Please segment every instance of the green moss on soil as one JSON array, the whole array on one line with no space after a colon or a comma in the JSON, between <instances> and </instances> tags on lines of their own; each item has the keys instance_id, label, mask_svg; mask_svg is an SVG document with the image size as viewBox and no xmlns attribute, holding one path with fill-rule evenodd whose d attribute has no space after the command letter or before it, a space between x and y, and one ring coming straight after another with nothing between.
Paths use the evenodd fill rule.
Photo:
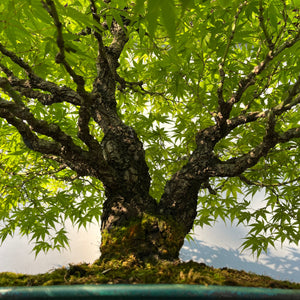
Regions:
<instances>
[{"instance_id":1,"label":"green moss on soil","mask_svg":"<svg viewBox=\"0 0 300 300\"><path fill-rule=\"evenodd\" d=\"M286 281L278 281L266 276L262 276L251 273L226 268L218 269L208 266L202 263L191 262L167 262L161 261L155 264L138 262L134 259L129 259L122 262L115 260L106 263L97 261L93 264L79 264L61 268L43 274L31 275L18 274L5 272L0 274L0 286L36 286L90 284L162 284L188 284L240 286L292 289L300 289L300 283L294 283Z\"/></svg>"}]
</instances>

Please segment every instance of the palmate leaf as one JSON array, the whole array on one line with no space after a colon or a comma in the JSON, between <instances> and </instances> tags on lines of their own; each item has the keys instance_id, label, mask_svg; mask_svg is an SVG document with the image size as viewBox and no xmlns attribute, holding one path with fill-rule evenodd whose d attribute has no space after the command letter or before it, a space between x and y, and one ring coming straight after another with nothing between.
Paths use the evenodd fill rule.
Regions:
<instances>
[{"instance_id":1,"label":"palmate leaf","mask_svg":"<svg viewBox=\"0 0 300 300\"><path fill-rule=\"evenodd\" d=\"M174 1L172 0L167 0L165 1L160 1L161 9L161 15L162 21L165 27L170 38L173 39L175 38L176 26L177 20L177 16L175 10Z\"/></svg>"},{"instance_id":2,"label":"palmate leaf","mask_svg":"<svg viewBox=\"0 0 300 300\"><path fill-rule=\"evenodd\" d=\"M299 1L247 1L201 0L95 1L99 20L91 11L91 1L54 1L62 27L65 61L57 64L57 56L61 50L57 42L58 31L53 19L40 1L3 0L0 4L0 43L29 65L39 78L56 84L60 89L69 88L76 92L80 90L70 69L85 80L85 92L89 93L94 89L99 45L107 50L120 45L120 40L112 35L112 26L117 22L126 33L126 42L115 73L106 75L119 80L116 94L117 114L123 122L133 128L144 145L146 159L151 177L151 194L158 202L165 189L165 183L189 161L191 155L199 145L195 138L199 132L217 124L222 108L221 101L230 102L238 93L242 96L234 103L226 124L234 121L250 119L227 133L224 125L223 136L214 147L210 160L223 167L246 155L266 140L266 129L270 127L269 110L284 104L294 88L295 95L283 112L275 112L275 133L283 136L299 126L299 109L297 85L300 66L297 59L300 53L299 36ZM66 245L66 232L60 230L68 218L75 225L83 226L100 217L104 194L102 185L97 178L80 176L60 162L47 155L38 154L28 149L13 126L0 119L0 195L1 199L0 222L0 236L2 240L19 228L25 234L31 232L36 252ZM209 182L201 186L198 202L198 218L194 223L202 226L212 224L217 218L250 225L249 234L243 246L259 254L273 244L275 239L296 243L300 240L297 230L290 230L299 226L299 167L300 159L298 137L275 146L242 174L209 178ZM57 126L72 139L75 145L87 152L89 148L78 136L79 107L86 94L76 103L65 103L65 96L60 96L57 103L46 104L24 93L24 84L15 88L34 117ZM28 71L2 53L0 58L1 68L8 68L17 77L28 81ZM104 134L94 119L87 125L91 134L100 143ZM251 207L252 196L259 196L264 192L258 208ZM41 91L44 97L58 93L33 87L34 92ZM15 103L10 95L0 90L1 99ZM54 139L41 133L36 134L46 142ZM1 70L0 78L13 78ZM258 113L266 116L252 121ZM272 48L274 58L268 56ZM39 216L34 222L34 211ZM28 125L28 117L23 123Z\"/></svg>"},{"instance_id":3,"label":"palmate leaf","mask_svg":"<svg viewBox=\"0 0 300 300\"><path fill-rule=\"evenodd\" d=\"M146 17L148 24L148 29L150 36L154 36L158 23L159 11L161 1L157 0L148 0L147 11Z\"/></svg>"}]
</instances>

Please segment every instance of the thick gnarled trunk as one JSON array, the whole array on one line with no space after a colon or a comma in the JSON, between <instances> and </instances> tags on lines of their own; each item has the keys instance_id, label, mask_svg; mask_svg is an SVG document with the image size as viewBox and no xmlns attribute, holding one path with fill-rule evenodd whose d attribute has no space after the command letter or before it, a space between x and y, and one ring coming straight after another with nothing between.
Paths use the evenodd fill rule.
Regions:
<instances>
[{"instance_id":1,"label":"thick gnarled trunk","mask_svg":"<svg viewBox=\"0 0 300 300\"><path fill-rule=\"evenodd\" d=\"M182 226L170 218L166 218L162 216L156 216L145 214L143 216L139 218L134 218L125 222L121 225L110 228L106 228L102 225L101 236L101 260L105 261L115 259L121 260L134 259L145 261L155 261L160 259L171 260L178 260L179 252L183 244L185 235Z\"/></svg>"},{"instance_id":2,"label":"thick gnarled trunk","mask_svg":"<svg viewBox=\"0 0 300 300\"><path fill-rule=\"evenodd\" d=\"M165 259L170 260L177 260L186 235L190 230L196 216L197 200L197 195L199 188L199 183L185 181L185 175L176 174L166 187L165 193L166 197L162 197L160 204L149 195L150 187L150 177L142 145L134 130L122 123L106 133L101 144L103 151L103 155L110 169L111 176L107 180L103 180L106 194L106 200L103 206L101 230L101 260L117 259L122 260L131 257L141 260Z\"/></svg>"},{"instance_id":3,"label":"thick gnarled trunk","mask_svg":"<svg viewBox=\"0 0 300 300\"><path fill-rule=\"evenodd\" d=\"M103 206L101 233L101 260L106 260L117 259L122 260L130 257L141 260L165 259L172 260L177 259L186 234L185 229L183 224L178 222L172 215L165 215L163 210L160 210L156 200L149 195L150 185L150 178L143 148L141 143L132 129L124 125L120 125L118 130L112 130L107 133L102 142L104 156L114 175L107 182L105 186L106 192L106 200Z\"/></svg>"}]
</instances>

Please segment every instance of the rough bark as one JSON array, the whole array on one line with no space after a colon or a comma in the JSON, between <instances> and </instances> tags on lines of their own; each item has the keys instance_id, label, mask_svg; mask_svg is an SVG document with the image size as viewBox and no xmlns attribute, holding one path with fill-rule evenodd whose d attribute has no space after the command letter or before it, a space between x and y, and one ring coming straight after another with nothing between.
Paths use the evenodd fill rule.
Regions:
<instances>
[{"instance_id":1,"label":"rough bark","mask_svg":"<svg viewBox=\"0 0 300 300\"><path fill-rule=\"evenodd\" d=\"M144 151L141 143L138 139L135 133L131 128L125 126L117 131L112 130L106 134L102 142L104 153L104 157L109 165L114 169L114 180L105 186L106 190L106 200L103 207L101 231L102 240L101 243L101 256L104 261L113 258L124 259L130 256L139 259L156 259L160 258L171 259L177 259L185 236L182 225L172 218L159 214L157 202L149 195L150 183L150 178L147 166L145 162Z\"/></svg>"},{"instance_id":2,"label":"rough bark","mask_svg":"<svg viewBox=\"0 0 300 300\"><path fill-rule=\"evenodd\" d=\"M27 73L26 78L18 78L5 66L0 63L0 67L6 77L0 78L0 88L14 100L8 101L0 98L0 117L5 119L18 130L28 148L48 155L53 159L62 161L81 176L92 176L103 182L106 196L103 208L101 230L102 236L101 249L102 259L106 260L115 258L122 259L131 256L141 259L177 259L186 234L191 230L197 213L197 200L199 189L208 188L213 194L213 190L209 184L209 177L228 177L239 176L248 168L252 167L276 145L300 136L300 128L292 128L279 134L275 130L276 117L300 103L299 91L300 76L281 104L268 110L248 113L247 109L237 117L229 118L234 105L239 102L246 89L255 83L256 78L270 63L273 59L300 39L299 33L295 38L284 43L280 48L270 51L263 61L246 76L241 79L235 91L229 101L224 99L222 86L225 76L222 63L220 67L221 84L217 90L219 107L215 115L215 125L195 133L196 147L188 161L167 183L161 199L153 199L149 194L151 180L146 162L143 146L134 130L122 122L117 112L115 94L117 84L129 87L133 85L143 91L141 82L128 83L117 74L118 59L128 39L125 28L113 21L110 29L101 24L96 8L95 1L91 1L91 11L96 22L113 35L113 42L108 46L104 46L100 32L95 29L92 33L98 42L98 56L96 60L97 72L91 93L86 91L84 79L76 73L66 60L62 30L62 26L53 1L47 0L42 2L52 18L57 30L57 41L58 51L55 62L64 66L76 85L76 90L47 81L36 75L30 65L0 43L0 52ZM265 135L257 146L247 153L223 162L217 158L214 152L215 145L235 128L259 119L266 119L267 123ZM77 127L79 139L86 145L85 149L78 146L73 139L58 126L36 118L21 98L35 99L44 105L50 105L54 103L67 102L79 108L79 115ZM91 135L88 123L93 119L105 134L101 142ZM39 134L45 135L48 139L43 139Z\"/></svg>"}]
</instances>

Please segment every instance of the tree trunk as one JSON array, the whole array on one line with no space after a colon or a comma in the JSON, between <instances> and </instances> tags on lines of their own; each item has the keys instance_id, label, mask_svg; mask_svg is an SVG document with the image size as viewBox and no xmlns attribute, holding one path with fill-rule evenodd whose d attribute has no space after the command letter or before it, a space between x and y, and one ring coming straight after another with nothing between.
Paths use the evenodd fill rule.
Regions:
<instances>
[{"instance_id":1,"label":"tree trunk","mask_svg":"<svg viewBox=\"0 0 300 300\"><path fill-rule=\"evenodd\" d=\"M132 259L136 259L144 261L150 261L162 259L169 260L178 260L179 252L183 244L185 235L182 226L170 218L151 214L143 213L139 216L129 218L131 214L124 211L124 215L122 216L122 220L111 211L107 220L118 219L118 225L106 227L111 222L106 222L102 218L101 237L101 260L105 261L115 259L121 260Z\"/></svg>"},{"instance_id":2,"label":"tree trunk","mask_svg":"<svg viewBox=\"0 0 300 300\"><path fill-rule=\"evenodd\" d=\"M179 251L183 244L186 231L184 224L180 223L171 215L159 208L158 202L149 195L150 183L150 178L142 145L135 133L131 128L121 124L118 129L110 130L103 139L102 145L104 156L114 175L104 183L106 195L106 200L103 206L101 233L101 259L106 260L117 259L122 260L130 257L143 260L162 259L173 260L178 259Z\"/></svg>"}]
</instances>

